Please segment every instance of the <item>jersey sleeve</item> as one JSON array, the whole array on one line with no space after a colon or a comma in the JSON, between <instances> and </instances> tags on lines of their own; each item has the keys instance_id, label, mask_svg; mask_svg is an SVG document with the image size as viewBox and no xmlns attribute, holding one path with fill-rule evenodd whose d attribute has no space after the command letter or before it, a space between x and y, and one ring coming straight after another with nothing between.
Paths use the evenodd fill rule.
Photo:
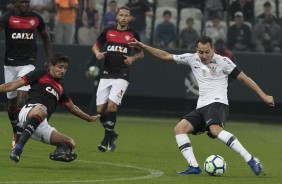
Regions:
<instances>
[{"instance_id":1,"label":"jersey sleeve","mask_svg":"<svg viewBox=\"0 0 282 184\"><path fill-rule=\"evenodd\" d=\"M61 105L64 105L72 100L70 98L68 95L65 90L65 88L61 96L60 97L59 101Z\"/></svg>"},{"instance_id":2,"label":"jersey sleeve","mask_svg":"<svg viewBox=\"0 0 282 184\"><path fill-rule=\"evenodd\" d=\"M37 14L37 19L38 17L39 24L37 28L38 31L41 32L46 31L46 26L44 21L42 17L42 16Z\"/></svg>"},{"instance_id":3,"label":"jersey sleeve","mask_svg":"<svg viewBox=\"0 0 282 184\"><path fill-rule=\"evenodd\" d=\"M191 60L194 55L195 54L186 53L185 54L177 55L173 55L174 60L177 64L181 64L190 65Z\"/></svg>"},{"instance_id":4,"label":"jersey sleeve","mask_svg":"<svg viewBox=\"0 0 282 184\"><path fill-rule=\"evenodd\" d=\"M222 62L223 70L226 74L230 74L234 69L236 66L230 59L226 57L222 57Z\"/></svg>"},{"instance_id":5,"label":"jersey sleeve","mask_svg":"<svg viewBox=\"0 0 282 184\"><path fill-rule=\"evenodd\" d=\"M41 70L36 70L29 72L29 73L22 77L22 78L25 82L25 85L29 85L34 83L38 81L46 72L47 71Z\"/></svg>"},{"instance_id":6,"label":"jersey sleeve","mask_svg":"<svg viewBox=\"0 0 282 184\"><path fill-rule=\"evenodd\" d=\"M100 47L104 45L106 43L107 39L106 37L108 29L105 29L99 36L97 39L96 44L99 48Z\"/></svg>"}]
</instances>

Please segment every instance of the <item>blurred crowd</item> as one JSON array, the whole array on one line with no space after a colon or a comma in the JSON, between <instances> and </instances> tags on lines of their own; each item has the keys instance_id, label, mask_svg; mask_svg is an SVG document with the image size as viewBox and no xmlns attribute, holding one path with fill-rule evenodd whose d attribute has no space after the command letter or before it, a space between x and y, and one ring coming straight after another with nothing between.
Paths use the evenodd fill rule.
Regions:
<instances>
[{"instance_id":1,"label":"blurred crowd","mask_svg":"<svg viewBox=\"0 0 282 184\"><path fill-rule=\"evenodd\" d=\"M92 45L101 31L106 28L115 24L115 17L118 7L125 5L131 8L132 14L132 20L129 26L136 30L140 35L142 41L160 48L173 49L187 49L194 52L197 38L201 35L207 35L213 38L216 48L218 52L227 51L256 52L281 53L282 34L281 30L282 22L282 3L277 0L31 0L31 8L41 14L45 21L53 43L62 44L71 44ZM13 8L13 0L1 0L0 5L0 15ZM5 39L1 35L0 39Z\"/></svg>"}]
</instances>

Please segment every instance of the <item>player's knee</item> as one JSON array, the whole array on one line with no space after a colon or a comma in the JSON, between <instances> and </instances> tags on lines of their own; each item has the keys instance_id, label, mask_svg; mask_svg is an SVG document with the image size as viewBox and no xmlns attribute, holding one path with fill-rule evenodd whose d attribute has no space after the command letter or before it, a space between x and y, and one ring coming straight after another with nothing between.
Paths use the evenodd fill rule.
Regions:
<instances>
[{"instance_id":1,"label":"player's knee","mask_svg":"<svg viewBox=\"0 0 282 184\"><path fill-rule=\"evenodd\" d=\"M109 101L107 108L107 112L117 112L118 106L117 104L111 101Z\"/></svg>"},{"instance_id":2,"label":"player's knee","mask_svg":"<svg viewBox=\"0 0 282 184\"><path fill-rule=\"evenodd\" d=\"M209 126L209 130L212 135L216 137L220 134L219 133L224 129L222 127L217 124L213 124Z\"/></svg>"},{"instance_id":3,"label":"player's knee","mask_svg":"<svg viewBox=\"0 0 282 184\"><path fill-rule=\"evenodd\" d=\"M178 123L174 128L174 131L175 135L186 133L185 131L184 133L184 129L182 125L180 124L182 123Z\"/></svg>"},{"instance_id":4,"label":"player's knee","mask_svg":"<svg viewBox=\"0 0 282 184\"><path fill-rule=\"evenodd\" d=\"M102 114L101 115L105 113L106 109L106 105L104 104L105 105L101 105L97 106L96 110L98 114Z\"/></svg>"},{"instance_id":5,"label":"player's knee","mask_svg":"<svg viewBox=\"0 0 282 184\"><path fill-rule=\"evenodd\" d=\"M43 120L47 117L47 111L44 107L38 106L36 106L30 111L29 116L31 117L36 115L40 117L41 117L42 121Z\"/></svg>"},{"instance_id":6,"label":"player's knee","mask_svg":"<svg viewBox=\"0 0 282 184\"><path fill-rule=\"evenodd\" d=\"M191 123L186 120L187 119L183 119L175 126L174 131L175 135L182 134L190 133L194 131L194 129Z\"/></svg>"}]
</instances>

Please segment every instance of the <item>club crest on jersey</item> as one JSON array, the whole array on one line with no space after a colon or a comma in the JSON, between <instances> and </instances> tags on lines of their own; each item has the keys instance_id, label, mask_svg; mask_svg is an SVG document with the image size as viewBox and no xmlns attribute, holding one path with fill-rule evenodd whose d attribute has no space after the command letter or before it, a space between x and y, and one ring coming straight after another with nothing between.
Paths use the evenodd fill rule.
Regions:
<instances>
[{"instance_id":1,"label":"club crest on jersey","mask_svg":"<svg viewBox=\"0 0 282 184\"><path fill-rule=\"evenodd\" d=\"M58 101L59 99L59 95L57 91L50 87L46 87L45 91L46 90L49 94L50 93L55 96Z\"/></svg>"},{"instance_id":2,"label":"club crest on jersey","mask_svg":"<svg viewBox=\"0 0 282 184\"><path fill-rule=\"evenodd\" d=\"M126 35L125 38L126 41L130 41L131 39L132 38L128 35Z\"/></svg>"},{"instance_id":3,"label":"club crest on jersey","mask_svg":"<svg viewBox=\"0 0 282 184\"><path fill-rule=\"evenodd\" d=\"M211 66L210 68L209 66L210 72L209 71L210 75L213 75L211 76L216 75L217 71L216 72L217 67L215 66Z\"/></svg>"},{"instance_id":4,"label":"club crest on jersey","mask_svg":"<svg viewBox=\"0 0 282 184\"><path fill-rule=\"evenodd\" d=\"M119 52L123 53L127 53L128 51L127 47L120 46L116 46L110 45L107 47L107 51Z\"/></svg>"},{"instance_id":5,"label":"club crest on jersey","mask_svg":"<svg viewBox=\"0 0 282 184\"><path fill-rule=\"evenodd\" d=\"M14 33L11 35L12 39L21 39L30 40L34 38L33 33Z\"/></svg>"},{"instance_id":6,"label":"club crest on jersey","mask_svg":"<svg viewBox=\"0 0 282 184\"><path fill-rule=\"evenodd\" d=\"M28 22L33 26L35 25L35 21L32 19Z\"/></svg>"}]
</instances>

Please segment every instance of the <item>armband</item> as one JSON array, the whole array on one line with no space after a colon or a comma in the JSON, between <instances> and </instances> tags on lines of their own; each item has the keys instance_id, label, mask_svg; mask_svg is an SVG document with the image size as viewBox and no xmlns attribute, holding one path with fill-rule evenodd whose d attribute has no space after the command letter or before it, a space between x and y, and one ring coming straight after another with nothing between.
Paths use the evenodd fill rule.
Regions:
<instances>
[{"instance_id":1,"label":"armband","mask_svg":"<svg viewBox=\"0 0 282 184\"><path fill-rule=\"evenodd\" d=\"M237 79L238 75L242 72L241 71L238 67L235 67L231 73L229 74L232 78Z\"/></svg>"}]
</instances>

